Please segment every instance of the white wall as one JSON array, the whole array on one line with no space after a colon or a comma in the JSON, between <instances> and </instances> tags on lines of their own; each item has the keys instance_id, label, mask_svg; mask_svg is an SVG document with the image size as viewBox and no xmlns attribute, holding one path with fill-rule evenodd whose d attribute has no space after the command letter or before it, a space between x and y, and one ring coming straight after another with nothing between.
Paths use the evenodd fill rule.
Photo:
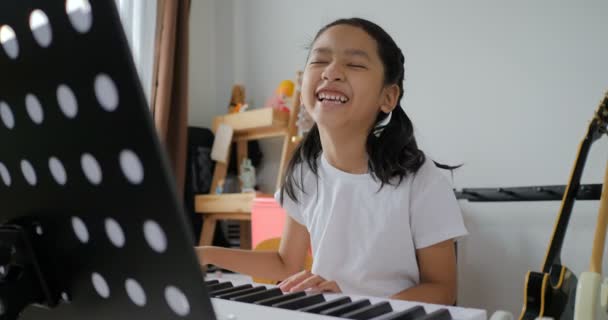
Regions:
<instances>
[{"instance_id":1,"label":"white wall","mask_svg":"<svg viewBox=\"0 0 608 320\"><path fill-rule=\"evenodd\" d=\"M239 42L244 33L235 30L242 30L243 26L238 18L240 7L235 7L233 0L196 0L191 2L190 33L190 97L189 124L194 126L211 127L213 117L227 113L232 86L236 83L243 83L245 78L241 75L245 72L242 64L239 51L242 46ZM246 91L252 91L248 87Z\"/></svg>"},{"instance_id":2,"label":"white wall","mask_svg":"<svg viewBox=\"0 0 608 320\"><path fill-rule=\"evenodd\" d=\"M441 162L466 164L455 173L454 185L458 188L472 187L566 184L579 142L594 111L608 84L608 43L606 39L608 2L601 0L576 1L448 1L385 1L319 0L297 1L273 0L207 0L192 2L191 124L210 125L211 117L224 112L232 82L245 83L248 99L259 107L282 79L294 79L295 70L303 67L307 52L305 48L320 27L339 17L361 16L376 22L386 29L403 49L406 57L405 109L414 122L419 143L429 156ZM490 309L505 309L518 314L521 307L524 276L528 269L539 270L559 207L558 202L482 204L461 202L471 235L460 244L460 283L459 304ZM564 249L563 261L578 273L587 267L596 212L597 201L577 203ZM608 153L608 139L603 139L592 148L583 179L585 183L600 183ZM263 144L266 159L259 178L265 191L271 192L275 182L280 146L276 141Z\"/></svg>"}]
</instances>

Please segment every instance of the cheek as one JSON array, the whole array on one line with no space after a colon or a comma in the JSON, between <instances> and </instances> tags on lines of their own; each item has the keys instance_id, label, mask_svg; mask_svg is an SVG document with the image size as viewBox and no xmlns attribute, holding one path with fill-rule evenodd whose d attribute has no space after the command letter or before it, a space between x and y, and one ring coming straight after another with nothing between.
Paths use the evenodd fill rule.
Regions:
<instances>
[{"instance_id":1,"label":"cheek","mask_svg":"<svg viewBox=\"0 0 608 320\"><path fill-rule=\"evenodd\" d=\"M316 101L315 91L316 89L315 84L310 77L305 75L302 81L302 101L307 107L311 107Z\"/></svg>"}]
</instances>

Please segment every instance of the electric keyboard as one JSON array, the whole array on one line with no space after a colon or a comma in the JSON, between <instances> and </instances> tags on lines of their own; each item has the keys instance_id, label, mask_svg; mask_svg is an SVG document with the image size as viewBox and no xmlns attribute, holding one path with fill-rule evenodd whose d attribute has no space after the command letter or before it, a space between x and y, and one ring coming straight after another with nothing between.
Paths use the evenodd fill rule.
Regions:
<instances>
[{"instance_id":1,"label":"electric keyboard","mask_svg":"<svg viewBox=\"0 0 608 320\"><path fill-rule=\"evenodd\" d=\"M487 320L486 310L421 303L373 297L327 293L283 293L278 287L270 285L263 285L243 280L235 279L229 281L207 277L206 285L218 320L241 320L276 319L299 320L348 319L399 320Z\"/></svg>"}]
</instances>

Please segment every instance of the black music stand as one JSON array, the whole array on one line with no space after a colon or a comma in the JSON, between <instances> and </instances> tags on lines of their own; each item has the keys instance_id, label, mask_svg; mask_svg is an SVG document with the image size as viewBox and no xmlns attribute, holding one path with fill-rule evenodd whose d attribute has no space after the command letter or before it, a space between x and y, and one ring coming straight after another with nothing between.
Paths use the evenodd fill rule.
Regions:
<instances>
[{"instance_id":1,"label":"black music stand","mask_svg":"<svg viewBox=\"0 0 608 320\"><path fill-rule=\"evenodd\" d=\"M155 131L113 0L86 1L13 0L0 3L0 319L216 319L204 285L204 277L192 247L192 234L177 196L168 165ZM31 304L42 306L25 308Z\"/></svg>"}]
</instances>

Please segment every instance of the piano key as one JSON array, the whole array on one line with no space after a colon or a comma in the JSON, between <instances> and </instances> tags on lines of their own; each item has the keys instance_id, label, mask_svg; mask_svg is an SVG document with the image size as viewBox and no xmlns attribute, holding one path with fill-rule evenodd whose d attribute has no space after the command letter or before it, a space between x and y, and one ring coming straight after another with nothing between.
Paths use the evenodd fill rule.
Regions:
<instances>
[{"instance_id":1,"label":"piano key","mask_svg":"<svg viewBox=\"0 0 608 320\"><path fill-rule=\"evenodd\" d=\"M417 320L421 317L425 316L426 312L422 306L417 306L398 312L384 315L373 319L374 320Z\"/></svg>"},{"instance_id":2,"label":"piano key","mask_svg":"<svg viewBox=\"0 0 608 320\"><path fill-rule=\"evenodd\" d=\"M298 311L313 313L320 313L321 311L335 307L349 303L353 302L352 301L350 297L340 297L342 298L338 298L325 302L324 302L300 309Z\"/></svg>"},{"instance_id":3,"label":"piano key","mask_svg":"<svg viewBox=\"0 0 608 320\"><path fill-rule=\"evenodd\" d=\"M280 288L274 288L269 290L258 292L248 294L231 298L230 299L230 300L239 302L252 303L262 300L274 297L280 296L283 294Z\"/></svg>"},{"instance_id":4,"label":"piano key","mask_svg":"<svg viewBox=\"0 0 608 320\"><path fill-rule=\"evenodd\" d=\"M324 295L320 294L316 294L305 296L287 301L278 303L271 306L274 307L284 309L295 310L323 302L325 301Z\"/></svg>"},{"instance_id":5,"label":"piano key","mask_svg":"<svg viewBox=\"0 0 608 320\"><path fill-rule=\"evenodd\" d=\"M392 307L391 307L390 303L385 301L368 306L342 315L343 319L344 318L359 320L366 320L374 318L393 311Z\"/></svg>"},{"instance_id":6,"label":"piano key","mask_svg":"<svg viewBox=\"0 0 608 320\"><path fill-rule=\"evenodd\" d=\"M301 297L306 295L305 292L301 291L300 292L296 292L287 294L280 296L270 298L254 302L256 304L267 306L270 306L277 303Z\"/></svg>"},{"instance_id":7,"label":"piano key","mask_svg":"<svg viewBox=\"0 0 608 320\"><path fill-rule=\"evenodd\" d=\"M245 285L241 285L229 288L216 290L208 294L212 297L216 297L220 295L229 293L246 289L254 287L250 284L243 284Z\"/></svg>"},{"instance_id":8,"label":"piano key","mask_svg":"<svg viewBox=\"0 0 608 320\"><path fill-rule=\"evenodd\" d=\"M428 314L420 319L421 320L451 320L453 319L451 315L447 309L439 309L435 311Z\"/></svg>"},{"instance_id":9,"label":"piano key","mask_svg":"<svg viewBox=\"0 0 608 320\"><path fill-rule=\"evenodd\" d=\"M210 292L223 289L229 288L233 287L232 283L228 282L222 282L224 283L219 283L207 286L207 290Z\"/></svg>"},{"instance_id":10,"label":"piano key","mask_svg":"<svg viewBox=\"0 0 608 320\"><path fill-rule=\"evenodd\" d=\"M205 285L207 286L219 283L219 280L207 280L209 281L205 281Z\"/></svg>"},{"instance_id":11,"label":"piano key","mask_svg":"<svg viewBox=\"0 0 608 320\"><path fill-rule=\"evenodd\" d=\"M369 300L365 299L362 299L357 301L343 305L332 308L325 310L320 313L322 315L335 316L339 317L344 314L370 305L371 304Z\"/></svg>"},{"instance_id":12,"label":"piano key","mask_svg":"<svg viewBox=\"0 0 608 320\"><path fill-rule=\"evenodd\" d=\"M266 287L262 286L258 286L256 287L250 288L233 292L224 294L217 296L217 298L222 299L229 299L235 297L244 295L256 292L258 292L266 290Z\"/></svg>"}]
</instances>

